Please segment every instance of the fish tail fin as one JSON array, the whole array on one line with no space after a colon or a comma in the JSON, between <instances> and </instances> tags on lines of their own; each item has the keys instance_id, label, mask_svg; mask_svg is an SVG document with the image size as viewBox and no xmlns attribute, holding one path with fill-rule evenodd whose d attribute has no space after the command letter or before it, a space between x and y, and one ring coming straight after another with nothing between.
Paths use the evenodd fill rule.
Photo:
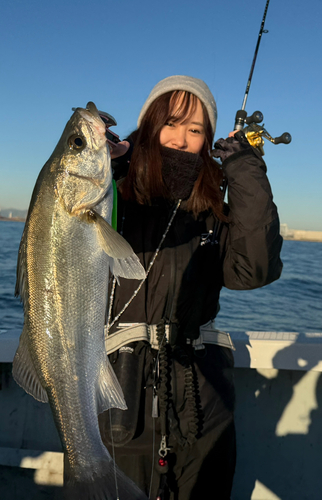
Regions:
<instances>
[{"instance_id":1,"label":"fish tail fin","mask_svg":"<svg viewBox=\"0 0 322 500\"><path fill-rule=\"evenodd\" d=\"M78 482L65 480L64 489L64 499L69 500L148 500L148 498L138 486L119 469L113 460L111 460L106 464L106 468L103 475L94 475L90 481L82 481Z\"/></svg>"}]
</instances>

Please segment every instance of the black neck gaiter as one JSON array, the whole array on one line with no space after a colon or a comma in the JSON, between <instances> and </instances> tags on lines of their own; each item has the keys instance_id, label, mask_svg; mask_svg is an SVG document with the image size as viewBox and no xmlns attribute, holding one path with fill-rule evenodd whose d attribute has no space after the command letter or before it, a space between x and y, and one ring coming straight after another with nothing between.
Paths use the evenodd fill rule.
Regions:
<instances>
[{"instance_id":1,"label":"black neck gaiter","mask_svg":"<svg viewBox=\"0 0 322 500\"><path fill-rule=\"evenodd\" d=\"M202 158L197 154L178 150L161 146L162 168L162 175L165 185L169 191L170 197L176 200L180 199L185 200L189 197L203 165Z\"/></svg>"}]
</instances>

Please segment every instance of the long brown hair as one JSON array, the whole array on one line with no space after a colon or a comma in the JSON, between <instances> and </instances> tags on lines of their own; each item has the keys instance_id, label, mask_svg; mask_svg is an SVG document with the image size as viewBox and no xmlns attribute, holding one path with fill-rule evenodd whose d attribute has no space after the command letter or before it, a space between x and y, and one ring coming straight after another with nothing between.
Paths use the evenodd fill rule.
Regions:
<instances>
[{"instance_id":1,"label":"long brown hair","mask_svg":"<svg viewBox=\"0 0 322 500\"><path fill-rule=\"evenodd\" d=\"M133 133L134 147L128 174L120 186L120 190L124 199L136 201L141 204L150 204L154 198L167 197L168 193L162 177L162 164L160 140L160 133L163 126L171 119L172 122L181 122L190 118L195 111L198 99L194 94L184 91L175 91L166 93L155 99L146 112L138 130ZM223 198L221 188L223 181L223 173L221 167L209 154L211 148L213 136L210 121L205 106L201 103L203 111L205 134L206 138L200 154L203 161L203 166L193 188L190 196L184 205L186 209L193 212L197 216L201 211L211 210L220 220L226 220L223 211Z\"/></svg>"}]
</instances>

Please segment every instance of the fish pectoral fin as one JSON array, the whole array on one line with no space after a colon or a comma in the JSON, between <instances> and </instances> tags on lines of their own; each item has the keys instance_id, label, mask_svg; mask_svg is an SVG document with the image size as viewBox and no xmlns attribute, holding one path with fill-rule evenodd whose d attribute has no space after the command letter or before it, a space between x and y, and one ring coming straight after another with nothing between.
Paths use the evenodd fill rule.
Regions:
<instances>
[{"instance_id":1,"label":"fish pectoral fin","mask_svg":"<svg viewBox=\"0 0 322 500\"><path fill-rule=\"evenodd\" d=\"M99 236L99 242L101 246L104 250L110 257L120 259L129 257L133 253L133 249L125 239L118 233L112 227L102 216L95 212L95 221Z\"/></svg>"},{"instance_id":2,"label":"fish pectoral fin","mask_svg":"<svg viewBox=\"0 0 322 500\"><path fill-rule=\"evenodd\" d=\"M107 223L103 217L96 213L95 214L95 219L97 230L98 230L99 244L110 258L110 268L115 277L121 277L129 279L144 279L146 275L145 271L137 256L128 242Z\"/></svg>"},{"instance_id":3,"label":"fish pectoral fin","mask_svg":"<svg viewBox=\"0 0 322 500\"><path fill-rule=\"evenodd\" d=\"M100 371L100 376L98 381L97 394L97 410L99 414L111 408L116 408L126 410L127 408L124 398L122 389L107 356L103 361L105 361Z\"/></svg>"},{"instance_id":4,"label":"fish pectoral fin","mask_svg":"<svg viewBox=\"0 0 322 500\"><path fill-rule=\"evenodd\" d=\"M25 227L22 238L20 243L18 255L17 270L15 290L15 296L20 296L23 303L26 304L26 234L27 230L25 225Z\"/></svg>"},{"instance_id":5,"label":"fish pectoral fin","mask_svg":"<svg viewBox=\"0 0 322 500\"><path fill-rule=\"evenodd\" d=\"M136 279L141 280L146 277L146 273L137 256L133 253L132 255L125 259L114 259L110 258L110 269L112 273L116 278L121 277L129 279Z\"/></svg>"},{"instance_id":6,"label":"fish pectoral fin","mask_svg":"<svg viewBox=\"0 0 322 500\"><path fill-rule=\"evenodd\" d=\"M13 377L17 384L23 388L27 393L31 395L37 400L41 402L48 403L48 398L47 393L41 384L35 369L29 352L27 340L27 332L25 326L20 337L20 342L13 361L13 367L12 371Z\"/></svg>"}]
</instances>

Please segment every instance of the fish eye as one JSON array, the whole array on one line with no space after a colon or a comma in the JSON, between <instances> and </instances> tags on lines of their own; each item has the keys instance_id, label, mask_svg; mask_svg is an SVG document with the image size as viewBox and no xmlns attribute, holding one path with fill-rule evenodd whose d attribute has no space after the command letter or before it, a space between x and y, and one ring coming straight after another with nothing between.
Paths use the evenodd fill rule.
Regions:
<instances>
[{"instance_id":1,"label":"fish eye","mask_svg":"<svg viewBox=\"0 0 322 500\"><path fill-rule=\"evenodd\" d=\"M86 141L84 137L75 134L68 138L68 144L69 148L76 151L80 151L85 148L86 144Z\"/></svg>"}]
</instances>

